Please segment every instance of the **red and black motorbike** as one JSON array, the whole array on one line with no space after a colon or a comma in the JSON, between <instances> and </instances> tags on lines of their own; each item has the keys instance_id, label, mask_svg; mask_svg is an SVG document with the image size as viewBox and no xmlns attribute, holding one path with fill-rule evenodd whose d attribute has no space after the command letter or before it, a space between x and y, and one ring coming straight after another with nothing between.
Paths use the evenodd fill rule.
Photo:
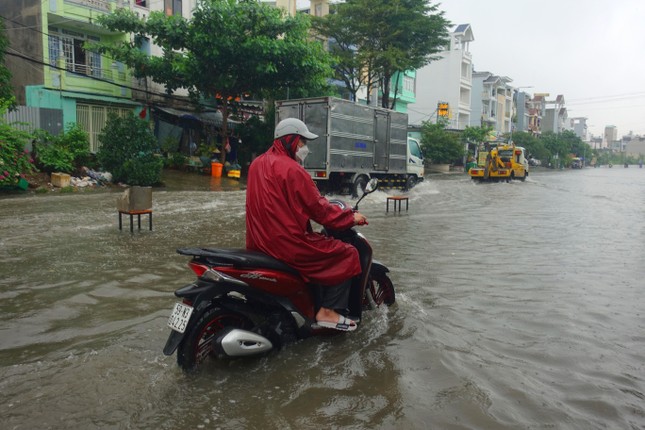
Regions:
<instances>
[{"instance_id":1,"label":"red and black motorbike","mask_svg":"<svg viewBox=\"0 0 645 430\"><path fill-rule=\"evenodd\" d=\"M315 321L315 300L313 290L293 268L263 253L243 249L183 248L176 251L180 254L192 257L188 265L197 274L197 280L174 292L184 302L176 303L167 324L172 330L164 348L164 354L171 355L176 351L178 365L186 370L194 369L210 357L217 358L237 357L263 354L299 339L338 331L321 327ZM360 325L363 310L376 308L384 304L388 306L395 302L395 290L388 276L389 269L372 258L372 249L365 237L354 228L343 231L323 231L324 233L351 244L357 248L363 272L353 279L349 299L348 316ZM372 179L352 210L357 210L359 201L378 187L378 179ZM345 208L345 202L336 200L330 202Z\"/></svg>"}]
</instances>

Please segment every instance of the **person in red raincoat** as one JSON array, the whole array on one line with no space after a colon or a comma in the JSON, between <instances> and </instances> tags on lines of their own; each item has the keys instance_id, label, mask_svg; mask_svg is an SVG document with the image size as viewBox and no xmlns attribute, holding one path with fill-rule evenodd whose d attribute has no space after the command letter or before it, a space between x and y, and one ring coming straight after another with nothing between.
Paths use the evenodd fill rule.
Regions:
<instances>
[{"instance_id":1,"label":"person in red raincoat","mask_svg":"<svg viewBox=\"0 0 645 430\"><path fill-rule=\"evenodd\" d=\"M310 175L296 159L304 160L307 152L306 141L319 137L310 132L302 121L294 118L282 120L276 127L272 147L251 163L248 174L246 204L246 249L261 251L295 268L307 282L321 286L321 306L315 315L319 325L352 332L356 327L356 323L335 311L347 308L351 278L361 273L361 269L357 250L351 245L312 231L310 220L331 229L342 230L367 222L362 214L330 204L320 193Z\"/></svg>"}]
</instances>

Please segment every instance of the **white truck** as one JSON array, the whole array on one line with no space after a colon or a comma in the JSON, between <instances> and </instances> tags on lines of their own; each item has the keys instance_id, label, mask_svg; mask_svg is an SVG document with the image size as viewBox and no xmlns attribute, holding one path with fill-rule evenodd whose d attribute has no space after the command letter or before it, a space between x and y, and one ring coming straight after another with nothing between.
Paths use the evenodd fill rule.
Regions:
<instances>
[{"instance_id":1,"label":"white truck","mask_svg":"<svg viewBox=\"0 0 645 430\"><path fill-rule=\"evenodd\" d=\"M304 166L323 193L350 193L355 196L361 194L370 178L379 178L379 187L409 189L424 178L424 169L423 158L418 141L407 136L408 120L407 114L359 104L346 100L330 97L276 101L276 123L287 118L297 118L303 121L311 132L320 135L318 139L308 142L310 152L305 161Z\"/></svg>"}]
</instances>

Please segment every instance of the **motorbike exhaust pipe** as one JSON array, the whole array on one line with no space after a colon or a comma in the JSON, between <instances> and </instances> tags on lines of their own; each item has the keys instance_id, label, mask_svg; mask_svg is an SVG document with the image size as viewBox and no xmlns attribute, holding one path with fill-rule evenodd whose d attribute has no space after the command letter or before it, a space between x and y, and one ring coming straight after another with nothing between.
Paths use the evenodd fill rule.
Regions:
<instances>
[{"instance_id":1,"label":"motorbike exhaust pipe","mask_svg":"<svg viewBox=\"0 0 645 430\"><path fill-rule=\"evenodd\" d=\"M221 353L227 356L232 357L248 356L260 354L270 351L273 347L272 343L265 337L249 331L236 328L232 328L216 339L216 349Z\"/></svg>"}]
</instances>

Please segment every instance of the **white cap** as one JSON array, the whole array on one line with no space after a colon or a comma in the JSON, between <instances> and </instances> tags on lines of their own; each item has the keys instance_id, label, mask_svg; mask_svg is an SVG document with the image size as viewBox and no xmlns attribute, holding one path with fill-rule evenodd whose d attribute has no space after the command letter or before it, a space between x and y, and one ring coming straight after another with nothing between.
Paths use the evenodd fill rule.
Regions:
<instances>
[{"instance_id":1,"label":"white cap","mask_svg":"<svg viewBox=\"0 0 645 430\"><path fill-rule=\"evenodd\" d=\"M274 138L275 139L288 135L293 134L300 135L306 139L311 140L318 138L318 136L310 132L304 122L298 119L294 118L288 118L279 122L275 129Z\"/></svg>"}]
</instances>

